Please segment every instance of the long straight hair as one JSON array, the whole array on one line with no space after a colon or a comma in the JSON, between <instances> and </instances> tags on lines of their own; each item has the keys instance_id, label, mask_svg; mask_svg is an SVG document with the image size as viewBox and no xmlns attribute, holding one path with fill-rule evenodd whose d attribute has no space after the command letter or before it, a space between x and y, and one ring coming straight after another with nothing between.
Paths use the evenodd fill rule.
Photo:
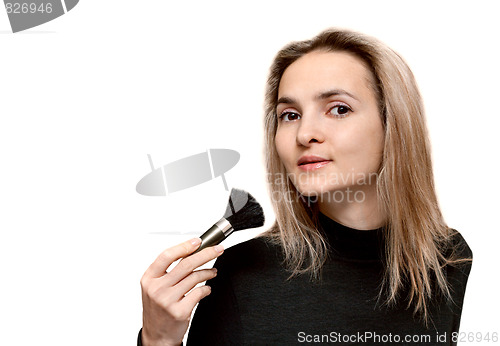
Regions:
<instances>
[{"instance_id":1,"label":"long straight hair","mask_svg":"<svg viewBox=\"0 0 500 346\"><path fill-rule=\"evenodd\" d=\"M385 293L384 303L390 306L398 303L402 292L408 292L408 309L413 303L415 315L419 314L427 325L429 320L428 311L429 301L439 293L451 301L451 295L443 269L445 265L462 261L456 258L446 258L444 254L455 231L447 226L443 219L435 192L429 142L422 99L412 72L403 59L394 51L376 39L349 30L329 29L309 40L290 43L278 52L271 66L266 88L265 109L265 149L268 186L276 216L276 222L264 236L281 245L285 256L285 264L291 272L290 278L296 275L307 273L317 280L327 256L327 244L318 228L318 206L301 196L287 176L285 168L278 155L275 143L275 137L278 126L276 112L279 84L285 69L302 56L313 51L346 52L353 54L368 66L376 82L371 86L379 102L379 110L385 134L383 155L377 179L377 196L379 206L387 218L384 234L386 245L385 271L379 297Z\"/></svg>"}]
</instances>

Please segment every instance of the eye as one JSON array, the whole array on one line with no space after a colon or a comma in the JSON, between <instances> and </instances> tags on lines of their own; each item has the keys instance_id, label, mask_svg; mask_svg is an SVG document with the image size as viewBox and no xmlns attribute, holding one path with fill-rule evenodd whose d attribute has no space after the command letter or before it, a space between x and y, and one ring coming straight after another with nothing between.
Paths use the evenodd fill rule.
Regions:
<instances>
[{"instance_id":1,"label":"eye","mask_svg":"<svg viewBox=\"0 0 500 346\"><path fill-rule=\"evenodd\" d=\"M352 109L348 106L344 104L340 104L333 106L328 112L328 114L330 114L338 118L342 118L346 117L349 113L350 112L352 112Z\"/></svg>"},{"instance_id":2,"label":"eye","mask_svg":"<svg viewBox=\"0 0 500 346\"><path fill-rule=\"evenodd\" d=\"M281 121L288 122L300 119L300 114L293 112L289 111L285 111L280 114L279 118Z\"/></svg>"}]
</instances>

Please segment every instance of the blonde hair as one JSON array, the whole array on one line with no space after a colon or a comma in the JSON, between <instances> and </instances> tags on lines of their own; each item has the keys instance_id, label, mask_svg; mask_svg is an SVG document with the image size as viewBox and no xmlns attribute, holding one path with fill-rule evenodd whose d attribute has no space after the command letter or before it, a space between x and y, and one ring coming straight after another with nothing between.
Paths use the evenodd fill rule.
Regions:
<instances>
[{"instance_id":1,"label":"blonde hair","mask_svg":"<svg viewBox=\"0 0 500 346\"><path fill-rule=\"evenodd\" d=\"M379 298L386 291L385 305L394 305L399 301L401 292L409 288L407 309L414 303L414 314L420 313L424 321L428 323L428 302L441 292L450 301L451 295L443 269L446 264L461 262L465 259L445 258L444 254L450 244L450 240L456 231L448 227L442 217L435 192L429 142L422 100L414 77L409 67L398 54L376 39L349 30L329 29L310 40L291 43L278 52L271 67L267 83L265 106L265 133L266 163L268 174L268 184L277 221L263 236L282 246L287 267L291 272L291 277L308 272L314 278L318 279L327 255L327 245L318 227L318 207L302 197L288 178L283 180L287 173L278 155L275 144L277 125L276 107L280 80L286 68L303 55L318 50L333 52L339 51L351 53L365 63L372 73L375 82L371 85L379 102L379 108L385 133L384 150L377 181L377 194L379 205L387 216L387 224L384 230L386 245L385 272ZM437 292L433 284L434 280L437 284Z\"/></svg>"}]
</instances>

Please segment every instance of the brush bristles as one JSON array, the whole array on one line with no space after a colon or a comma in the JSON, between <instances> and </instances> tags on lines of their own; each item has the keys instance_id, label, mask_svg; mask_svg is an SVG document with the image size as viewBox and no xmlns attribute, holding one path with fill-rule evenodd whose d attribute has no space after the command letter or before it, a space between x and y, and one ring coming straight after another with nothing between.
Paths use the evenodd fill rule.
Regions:
<instances>
[{"instance_id":1,"label":"brush bristles","mask_svg":"<svg viewBox=\"0 0 500 346\"><path fill-rule=\"evenodd\" d=\"M263 210L259 203L255 199L252 195L245 191L236 189L232 189L228 204L224 218L228 220L234 229L236 231L244 229L255 228L263 226L265 220Z\"/></svg>"}]
</instances>

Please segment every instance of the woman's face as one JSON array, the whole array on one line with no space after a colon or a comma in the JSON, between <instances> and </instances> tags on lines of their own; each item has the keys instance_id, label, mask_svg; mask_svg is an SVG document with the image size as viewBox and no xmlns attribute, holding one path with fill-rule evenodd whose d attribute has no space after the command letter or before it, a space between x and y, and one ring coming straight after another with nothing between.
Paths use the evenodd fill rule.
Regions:
<instances>
[{"instance_id":1,"label":"woman's face","mask_svg":"<svg viewBox=\"0 0 500 346\"><path fill-rule=\"evenodd\" d=\"M275 138L277 151L292 182L299 192L308 196L320 195L329 192L341 191L354 194L357 190L364 190L368 187L374 187L376 182L376 173L380 165L383 150L384 132L378 108L378 101L371 86L373 76L362 60L346 52L334 52L314 51L303 56L290 65L284 72L279 85L277 106L278 126Z\"/></svg>"}]
</instances>

